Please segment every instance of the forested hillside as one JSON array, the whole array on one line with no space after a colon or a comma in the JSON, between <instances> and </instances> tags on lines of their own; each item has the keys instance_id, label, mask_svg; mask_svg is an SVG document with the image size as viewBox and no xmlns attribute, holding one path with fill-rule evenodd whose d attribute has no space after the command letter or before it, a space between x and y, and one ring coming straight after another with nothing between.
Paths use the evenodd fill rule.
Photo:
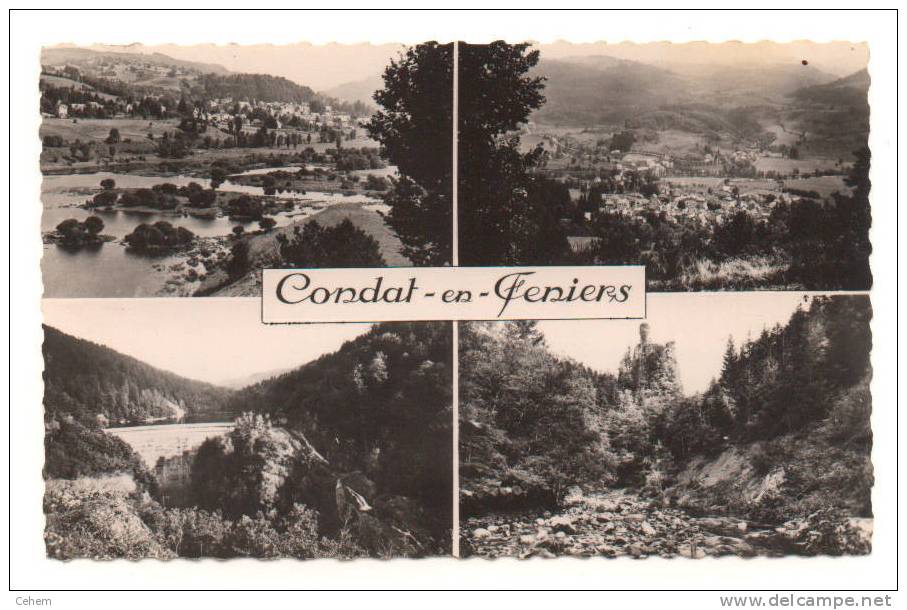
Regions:
<instances>
[{"instance_id":1,"label":"forested hillside","mask_svg":"<svg viewBox=\"0 0 907 610\"><path fill-rule=\"evenodd\" d=\"M672 346L649 343L645 326L638 345L629 349L616 376L594 373L573 362L555 357L545 348L544 339L531 323L468 324L464 330L461 346L461 498L464 515L480 515L494 510L561 506L571 485L590 492L615 487L631 489L661 505L775 523L830 511L853 517L871 517L870 495L872 484L869 378L871 308L866 297L817 297L797 310L786 324L770 329L738 348L729 343L723 366L708 391L685 396L676 378L679 366Z\"/></svg>"},{"instance_id":2,"label":"forested hillside","mask_svg":"<svg viewBox=\"0 0 907 610\"><path fill-rule=\"evenodd\" d=\"M201 94L209 99L228 99L266 102L309 103L314 111L322 111L327 104L333 106L334 110L348 112L357 116L365 116L371 113L369 107L359 100L347 102L316 92L307 86L298 84L286 78L265 74L253 74L242 73L229 75L213 74L204 74L198 77L197 83Z\"/></svg>"},{"instance_id":3,"label":"forested hillside","mask_svg":"<svg viewBox=\"0 0 907 610\"><path fill-rule=\"evenodd\" d=\"M451 327L448 323L392 323L379 325L334 352L296 370L236 392L229 401L231 409L260 413L239 427L228 441L208 441L201 447L192 472L198 506L223 509L225 516L253 515L257 512L285 514L297 503L317 511L320 531L334 534L353 519L359 532L358 544L377 554L382 547L407 554L424 554L428 548L449 546L452 491ZM341 499L346 493L360 509L347 512Z\"/></svg>"},{"instance_id":4,"label":"forested hillside","mask_svg":"<svg viewBox=\"0 0 907 610\"><path fill-rule=\"evenodd\" d=\"M825 84L803 87L792 93L790 98L798 103L790 112L790 118L797 122L797 128L804 135L802 148L825 154L838 154L843 150L853 150L868 144L870 109L868 95L870 84L869 72L865 69L849 76Z\"/></svg>"},{"instance_id":5,"label":"forested hillside","mask_svg":"<svg viewBox=\"0 0 907 610\"><path fill-rule=\"evenodd\" d=\"M828 509L839 510L851 516L870 517L873 477L871 459L870 333L871 307L867 297L816 297L808 308L797 310L786 325L771 329L737 349L729 343L720 377L706 393L692 404L699 412L676 408L667 413L661 436L675 463L687 466L678 476L676 487L666 492L671 499L701 509L720 504L731 511L771 522ZM723 463L706 487L697 479L717 463Z\"/></svg>"},{"instance_id":6,"label":"forested hillside","mask_svg":"<svg viewBox=\"0 0 907 610\"><path fill-rule=\"evenodd\" d=\"M531 75L546 77L545 90L546 104L535 114L538 120L557 124L580 125L591 123L619 123L640 113L666 105L690 101L688 84L669 71L636 62L616 60L606 57L566 60L543 60Z\"/></svg>"},{"instance_id":7,"label":"forested hillside","mask_svg":"<svg viewBox=\"0 0 907 610\"><path fill-rule=\"evenodd\" d=\"M791 94L795 99L821 104L837 106L849 106L861 108L868 106L867 92L870 85L870 78L867 68L855 73L828 83L809 86L799 88Z\"/></svg>"},{"instance_id":8,"label":"forested hillside","mask_svg":"<svg viewBox=\"0 0 907 610\"><path fill-rule=\"evenodd\" d=\"M558 359L547 351L542 337L532 323L471 323L463 326L460 335L460 466L461 512L468 514L489 509L509 509L532 505L553 506L561 500L568 486L587 481L607 483L613 479L613 458L606 435L605 409L599 404L599 398L613 399L614 377L594 374L574 362Z\"/></svg>"},{"instance_id":9,"label":"forested hillside","mask_svg":"<svg viewBox=\"0 0 907 610\"><path fill-rule=\"evenodd\" d=\"M51 419L59 415L67 415L89 427L103 426L109 423L139 423L153 419L179 419L185 417L199 418L220 412L230 391L210 384L188 379L152 366L103 346L68 335L48 326L44 326L45 340L43 347L45 362L44 380L45 386L44 399L46 418Z\"/></svg>"},{"instance_id":10,"label":"forested hillside","mask_svg":"<svg viewBox=\"0 0 907 610\"><path fill-rule=\"evenodd\" d=\"M209 98L226 98L298 103L309 102L316 98L315 92L309 87L300 85L282 77L263 74L235 74L223 75L214 73L201 75L198 80Z\"/></svg>"},{"instance_id":11,"label":"forested hillside","mask_svg":"<svg viewBox=\"0 0 907 610\"><path fill-rule=\"evenodd\" d=\"M378 482L399 492L418 493L429 499L450 491L449 455L442 449L450 443L450 383L451 333L449 324L386 323L376 326L370 332L347 343L339 350L293 371L249 387L234 394L228 403L232 411L265 411L275 420L285 420L288 428L303 432L325 458L337 467L349 469L372 469ZM377 453L380 457L369 467ZM414 461L413 455L424 456Z\"/></svg>"},{"instance_id":12,"label":"forested hillside","mask_svg":"<svg viewBox=\"0 0 907 610\"><path fill-rule=\"evenodd\" d=\"M855 76L831 82L832 77L809 66L770 65L766 66L687 66L671 64L659 66L601 56L590 56L541 61L532 74L545 77L546 103L534 115L534 120L561 125L629 124L658 129L679 129L703 134L729 132L739 136L750 137L733 124L742 116L749 119L749 132L758 127L756 110L792 97L802 104L829 103L829 91L848 91L858 100L861 92L864 100L868 84ZM840 94L832 96L840 103Z\"/></svg>"}]
</instances>

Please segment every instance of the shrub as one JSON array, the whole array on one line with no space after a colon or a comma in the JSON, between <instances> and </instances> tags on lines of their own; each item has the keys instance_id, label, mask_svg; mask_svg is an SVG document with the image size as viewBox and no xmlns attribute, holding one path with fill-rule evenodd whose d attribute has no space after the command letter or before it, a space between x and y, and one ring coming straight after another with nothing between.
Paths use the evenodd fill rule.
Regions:
<instances>
[{"instance_id":1,"label":"shrub","mask_svg":"<svg viewBox=\"0 0 907 610\"><path fill-rule=\"evenodd\" d=\"M176 227L165 221L160 221L151 225L144 223L137 226L133 232L126 236L124 240L130 248L140 251L168 250L186 246L195 239L195 235L183 226Z\"/></svg>"},{"instance_id":2,"label":"shrub","mask_svg":"<svg viewBox=\"0 0 907 610\"><path fill-rule=\"evenodd\" d=\"M202 208L211 207L216 202L216 192L212 190L204 190L200 191L194 191L189 196L189 202L192 207Z\"/></svg>"},{"instance_id":3,"label":"shrub","mask_svg":"<svg viewBox=\"0 0 907 610\"><path fill-rule=\"evenodd\" d=\"M105 190L95 195L89 205L91 207L106 207L114 205L119 197L116 192Z\"/></svg>"},{"instance_id":4,"label":"shrub","mask_svg":"<svg viewBox=\"0 0 907 610\"><path fill-rule=\"evenodd\" d=\"M301 229L295 226L292 238L282 234L278 236L280 254L284 265L297 268L318 267L378 267L387 265L380 253L379 243L372 237L354 225L348 218L333 227L323 227L316 221L310 221Z\"/></svg>"},{"instance_id":5,"label":"shrub","mask_svg":"<svg viewBox=\"0 0 907 610\"><path fill-rule=\"evenodd\" d=\"M228 205L228 210L229 218L237 220L258 220L262 218L263 212L263 207L261 202L246 195L243 195L230 201Z\"/></svg>"},{"instance_id":6,"label":"shrub","mask_svg":"<svg viewBox=\"0 0 907 610\"><path fill-rule=\"evenodd\" d=\"M798 541L803 544L803 548L808 555L830 555L834 556L849 555L863 555L871 552L871 544L840 510L836 508L825 508L811 514L807 519L806 526L801 533Z\"/></svg>"}]
</instances>

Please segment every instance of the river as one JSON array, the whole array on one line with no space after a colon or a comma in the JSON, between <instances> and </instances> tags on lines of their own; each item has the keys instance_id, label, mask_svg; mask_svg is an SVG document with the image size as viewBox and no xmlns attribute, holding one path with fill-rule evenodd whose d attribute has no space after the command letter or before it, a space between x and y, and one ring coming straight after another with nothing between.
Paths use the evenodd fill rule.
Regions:
<instances>
[{"instance_id":1,"label":"river","mask_svg":"<svg viewBox=\"0 0 907 610\"><path fill-rule=\"evenodd\" d=\"M178 256L151 257L129 253L119 241L142 223L152 223L162 220L187 228L200 237L221 237L230 235L237 224L241 224L248 230L258 230L256 221L242 223L223 217L206 219L166 214L146 214L122 211L106 212L88 211L80 206L101 190L100 182L107 178L115 180L118 188L148 188L165 182L184 187L192 181L209 188L210 180L184 175L152 176L99 172L88 174L46 175L42 183L42 233L52 231L62 221L71 218L82 220L95 213L105 222L103 233L116 239L97 248L70 251L52 244L45 244L42 266L46 298L105 297L147 297L159 295L173 276L169 267L181 264L185 257ZM277 200L290 201L295 205L292 211L279 213L273 217L279 226L285 226L337 203L360 203L371 209L384 209L382 201L363 195L344 196L340 193L309 192L301 193L284 192L276 195ZM235 184L227 181L218 190L264 196L263 187ZM291 170L299 168L272 167L249 170L243 174L259 174L277 170Z\"/></svg>"}]
</instances>

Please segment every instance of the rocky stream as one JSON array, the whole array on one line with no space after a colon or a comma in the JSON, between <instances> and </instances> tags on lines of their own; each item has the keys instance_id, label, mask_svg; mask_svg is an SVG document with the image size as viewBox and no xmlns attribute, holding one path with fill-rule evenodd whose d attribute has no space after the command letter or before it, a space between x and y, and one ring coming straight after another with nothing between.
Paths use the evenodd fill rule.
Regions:
<instances>
[{"instance_id":1,"label":"rocky stream","mask_svg":"<svg viewBox=\"0 0 907 610\"><path fill-rule=\"evenodd\" d=\"M650 556L699 558L726 556L780 556L802 553L802 535L806 526L803 521L791 521L779 526L756 524L726 516L694 516L682 510L657 506L651 501L624 490L615 490L587 496L577 493L569 495L562 510L537 514L497 514L466 518L461 523L460 556L507 557L605 556L609 557L628 556L639 558ZM858 525L870 535L871 519Z\"/></svg>"}]
</instances>

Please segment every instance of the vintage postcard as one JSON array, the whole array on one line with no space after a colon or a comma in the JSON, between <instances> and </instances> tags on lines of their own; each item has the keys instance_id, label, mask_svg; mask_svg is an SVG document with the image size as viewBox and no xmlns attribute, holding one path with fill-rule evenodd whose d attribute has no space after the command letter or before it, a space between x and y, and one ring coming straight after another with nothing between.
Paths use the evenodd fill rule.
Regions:
<instances>
[{"instance_id":1,"label":"vintage postcard","mask_svg":"<svg viewBox=\"0 0 907 610\"><path fill-rule=\"evenodd\" d=\"M127 587L207 586L234 588L431 587L530 588L571 587L689 588L709 585L712 574L755 589L769 572L790 588L832 586L849 572L882 575L896 545L896 347L893 305L894 159L892 52L862 28L849 35L773 34L763 23L753 35L608 34L585 36L505 28L507 17L475 19L476 28L502 23L500 34L431 28L322 39L300 15L275 13L266 26L295 28L289 38L263 34L255 11L244 13L256 35L229 44L220 37L65 37L58 28L34 39L27 76L28 164L14 180L33 189L12 199L14 252L32 253L29 317L16 329L29 369L14 374L27 393L10 397L10 454L27 456L15 477L28 523L15 538L52 577L78 589L109 580ZM325 13L353 26L363 16Z\"/></svg>"},{"instance_id":2,"label":"vintage postcard","mask_svg":"<svg viewBox=\"0 0 907 610\"><path fill-rule=\"evenodd\" d=\"M335 53L309 46L232 49L228 69L216 47L45 47L41 57L41 152L45 296L45 323L46 553L54 558L545 556L719 556L865 554L872 548L869 297L782 292L760 296L646 295L646 290L869 289L868 48L857 44L539 45L501 42L362 46ZM259 296L262 301L190 299L180 306L177 322L162 324L174 306L158 299L116 299L119 314L94 297ZM452 234L453 106L457 105L458 235ZM465 321L457 337L459 377L452 376L452 325L447 319ZM190 356L179 337L189 327L205 348ZM242 73L236 68L263 58L273 73ZM361 325L292 325L309 322L365 322ZM452 442L454 426L459 436L456 474ZM454 475L460 522L453 524ZM453 383L460 391L454 419Z\"/></svg>"}]
</instances>

